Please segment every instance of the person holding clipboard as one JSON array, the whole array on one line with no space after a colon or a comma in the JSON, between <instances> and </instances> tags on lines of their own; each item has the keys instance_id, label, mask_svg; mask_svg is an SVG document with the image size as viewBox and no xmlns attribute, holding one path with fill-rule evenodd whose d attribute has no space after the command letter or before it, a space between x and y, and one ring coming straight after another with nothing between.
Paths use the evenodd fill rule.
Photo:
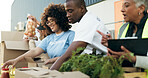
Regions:
<instances>
[{"instance_id":1,"label":"person holding clipboard","mask_svg":"<svg viewBox=\"0 0 148 78\"><path fill-rule=\"evenodd\" d=\"M137 37L139 39L148 38L148 12L147 14L148 6L148 1L146 0L123 0L123 3L121 11L124 17L124 21L127 22L123 24L120 29L118 35L118 39L128 37ZM108 56L114 56L112 57L119 58L121 56L126 54L127 52L128 54L128 55L131 59L134 64L135 62L135 66L138 67L147 68L148 70L148 63L145 62L145 60L148 60L148 57L140 56L132 56L130 55L131 51L130 51L123 46L121 46L122 52L117 52L112 50L108 48ZM97 32L100 33L102 35L102 39L101 43L107 47L108 47L108 40L111 39L111 35L109 34L105 34L99 31ZM128 60L127 56L126 58L125 56L124 59Z\"/></svg>"}]
</instances>

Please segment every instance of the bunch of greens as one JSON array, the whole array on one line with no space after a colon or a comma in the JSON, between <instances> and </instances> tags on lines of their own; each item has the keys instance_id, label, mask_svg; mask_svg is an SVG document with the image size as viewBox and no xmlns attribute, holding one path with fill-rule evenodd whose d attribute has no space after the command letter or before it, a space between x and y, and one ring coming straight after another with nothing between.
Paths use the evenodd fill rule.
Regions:
<instances>
[{"instance_id":1,"label":"bunch of greens","mask_svg":"<svg viewBox=\"0 0 148 78\"><path fill-rule=\"evenodd\" d=\"M59 71L62 72L78 71L80 71L88 75L92 78L118 78L120 77L121 78L123 77L123 73L122 64L123 60L122 58L124 57L122 57L118 59L116 59L112 57L108 56L104 57L101 55L93 55L95 54L90 55L86 54L78 55L76 54L85 48L78 48L75 52L74 51L72 56L67 62L63 63L63 64L60 69Z\"/></svg>"}]
</instances>

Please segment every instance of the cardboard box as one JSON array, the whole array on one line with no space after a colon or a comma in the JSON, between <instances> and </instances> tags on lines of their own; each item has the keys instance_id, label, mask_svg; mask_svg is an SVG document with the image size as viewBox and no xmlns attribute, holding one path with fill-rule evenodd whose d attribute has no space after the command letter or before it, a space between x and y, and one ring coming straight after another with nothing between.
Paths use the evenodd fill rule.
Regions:
<instances>
[{"instance_id":1,"label":"cardboard box","mask_svg":"<svg viewBox=\"0 0 148 78\"><path fill-rule=\"evenodd\" d=\"M45 76L49 75L49 71L45 69L44 70L41 68L39 68L35 67L37 68L34 67L32 68L20 68L15 70L15 78L34 78L38 77L39 78L41 76Z\"/></svg>"},{"instance_id":2,"label":"cardboard box","mask_svg":"<svg viewBox=\"0 0 148 78\"><path fill-rule=\"evenodd\" d=\"M13 59L23 54L29 50L29 47L27 42L23 41L23 32L18 32L12 31L14 32L8 31L2 31L1 34L1 44L0 59L0 64L5 62L11 59ZM15 66L18 67L26 67L27 65L28 64L24 62L20 62Z\"/></svg>"},{"instance_id":3,"label":"cardboard box","mask_svg":"<svg viewBox=\"0 0 148 78\"><path fill-rule=\"evenodd\" d=\"M51 59L50 58L48 55L48 53L43 53L39 56L37 57L41 58L41 61L46 61L47 59Z\"/></svg>"},{"instance_id":4,"label":"cardboard box","mask_svg":"<svg viewBox=\"0 0 148 78\"><path fill-rule=\"evenodd\" d=\"M90 78L90 77L78 71L74 72L64 72L62 73L55 70L49 70L41 68L35 67L37 68L32 67L34 68L24 68L16 69L15 74L15 78Z\"/></svg>"},{"instance_id":5,"label":"cardboard box","mask_svg":"<svg viewBox=\"0 0 148 78\"><path fill-rule=\"evenodd\" d=\"M1 44L0 59L0 64L5 62L11 59L13 59L23 54L29 50L29 43L23 40L23 36L24 34L23 32L9 31L2 31L1 34ZM49 59L48 55L47 54L43 54L37 57L41 58L41 61L36 61L36 62L32 59L27 60L27 62L23 61L25 62L19 62L16 66L17 68L24 67L35 67L39 66L40 67L42 66L47 69L50 67L51 67L52 64L47 65L45 66L43 65L43 61L46 61L44 60ZM27 63L28 62L30 63Z\"/></svg>"},{"instance_id":6,"label":"cardboard box","mask_svg":"<svg viewBox=\"0 0 148 78\"><path fill-rule=\"evenodd\" d=\"M63 72L63 76L62 74L61 78L91 78L87 75L86 75L83 73L79 71L76 71L72 72Z\"/></svg>"},{"instance_id":7,"label":"cardboard box","mask_svg":"<svg viewBox=\"0 0 148 78\"><path fill-rule=\"evenodd\" d=\"M24 32L20 32L12 31L1 31L1 42L4 41L23 41Z\"/></svg>"},{"instance_id":8,"label":"cardboard box","mask_svg":"<svg viewBox=\"0 0 148 78\"><path fill-rule=\"evenodd\" d=\"M30 57L25 57L26 62L28 62L28 67L38 67L46 69L48 69L53 65L51 64L44 65L44 61L43 61L40 59L35 61Z\"/></svg>"}]
</instances>

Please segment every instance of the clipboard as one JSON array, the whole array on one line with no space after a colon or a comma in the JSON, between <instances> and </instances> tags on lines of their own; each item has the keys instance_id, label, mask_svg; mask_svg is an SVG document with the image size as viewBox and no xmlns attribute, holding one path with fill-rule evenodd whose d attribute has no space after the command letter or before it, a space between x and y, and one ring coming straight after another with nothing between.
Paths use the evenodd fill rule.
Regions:
<instances>
[{"instance_id":1,"label":"clipboard","mask_svg":"<svg viewBox=\"0 0 148 78\"><path fill-rule=\"evenodd\" d=\"M148 50L148 38L143 38L145 39L112 39L108 40L108 48L109 48L114 51L118 51L116 52L122 51L121 48L121 46L123 46L127 49L133 53L135 54L133 55L136 55L147 56Z\"/></svg>"}]
</instances>

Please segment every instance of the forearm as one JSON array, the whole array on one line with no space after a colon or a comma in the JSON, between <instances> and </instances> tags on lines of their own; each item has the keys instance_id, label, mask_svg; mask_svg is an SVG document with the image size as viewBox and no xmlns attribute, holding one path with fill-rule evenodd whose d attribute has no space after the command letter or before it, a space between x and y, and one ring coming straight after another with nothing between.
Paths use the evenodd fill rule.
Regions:
<instances>
[{"instance_id":1,"label":"forearm","mask_svg":"<svg viewBox=\"0 0 148 78\"><path fill-rule=\"evenodd\" d=\"M50 70L59 70L59 69L64 62L68 60L71 56L72 55L72 51L74 51L76 49L71 45L70 44L71 48L70 46L67 51L66 51L64 55L63 55L58 59L56 61L51 67Z\"/></svg>"},{"instance_id":2,"label":"forearm","mask_svg":"<svg viewBox=\"0 0 148 78\"><path fill-rule=\"evenodd\" d=\"M55 57L54 59L53 57L53 62L54 62L59 58L61 57Z\"/></svg>"},{"instance_id":3,"label":"forearm","mask_svg":"<svg viewBox=\"0 0 148 78\"><path fill-rule=\"evenodd\" d=\"M72 51L74 51L79 47L86 47L87 45L87 43L80 41L76 41L78 42L72 42L72 43L67 50L64 55L59 58L52 66L50 69L53 70L59 70L59 69L64 62L68 60L71 56L72 55ZM82 52L81 50L80 54Z\"/></svg>"},{"instance_id":4,"label":"forearm","mask_svg":"<svg viewBox=\"0 0 148 78\"><path fill-rule=\"evenodd\" d=\"M67 57L63 57L65 56L61 57L58 59L59 58L56 59L54 64L51 66L50 70L59 70L61 66L66 60L64 59L67 59L67 61L70 57L71 56Z\"/></svg>"},{"instance_id":5,"label":"forearm","mask_svg":"<svg viewBox=\"0 0 148 78\"><path fill-rule=\"evenodd\" d=\"M40 53L35 51L35 49L34 49L27 51L27 52L20 56L15 59L18 61L18 62L26 59L25 58L25 57L29 57L33 58L39 55Z\"/></svg>"}]
</instances>

